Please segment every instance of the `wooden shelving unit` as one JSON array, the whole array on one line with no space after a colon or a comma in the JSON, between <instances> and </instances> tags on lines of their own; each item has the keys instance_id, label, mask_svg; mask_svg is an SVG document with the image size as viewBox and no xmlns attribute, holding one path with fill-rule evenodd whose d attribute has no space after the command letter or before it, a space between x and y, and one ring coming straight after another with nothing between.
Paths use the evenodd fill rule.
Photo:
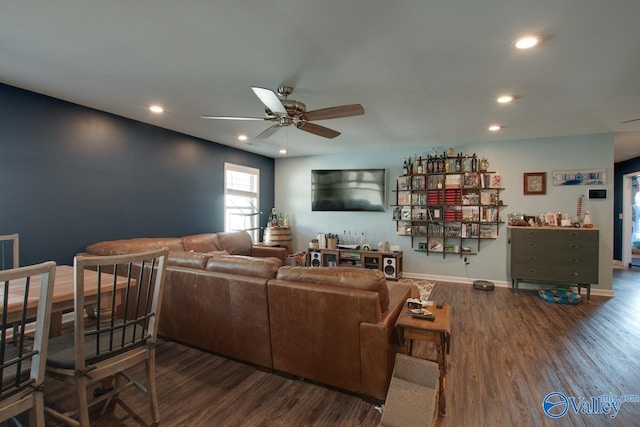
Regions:
<instances>
[{"instance_id":1,"label":"wooden shelving unit","mask_svg":"<svg viewBox=\"0 0 640 427\"><path fill-rule=\"evenodd\" d=\"M505 206L500 199L500 194L503 189L500 174L491 171L465 170L468 162L460 160L460 156L452 157L441 156L429 166L422 166L426 173L409 173L398 177L396 183L396 203L393 207L393 216L398 234L411 237L411 246L413 250L430 254L455 254L460 256L476 254L480 249L480 242L485 239L496 239L502 222L501 209ZM433 160L429 158L426 162Z\"/></svg>"}]
</instances>

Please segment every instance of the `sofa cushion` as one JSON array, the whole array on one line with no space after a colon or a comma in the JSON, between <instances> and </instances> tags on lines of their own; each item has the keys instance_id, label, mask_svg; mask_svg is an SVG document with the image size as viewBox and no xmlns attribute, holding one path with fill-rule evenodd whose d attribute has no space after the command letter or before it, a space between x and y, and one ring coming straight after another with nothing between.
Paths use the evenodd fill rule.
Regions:
<instances>
[{"instance_id":1,"label":"sofa cushion","mask_svg":"<svg viewBox=\"0 0 640 427\"><path fill-rule=\"evenodd\" d=\"M167 261L167 265L172 265L191 268L200 269L204 269L210 256L209 255L196 252L176 251L170 251Z\"/></svg>"},{"instance_id":2,"label":"sofa cushion","mask_svg":"<svg viewBox=\"0 0 640 427\"><path fill-rule=\"evenodd\" d=\"M181 238L135 238L129 239L108 241L98 242L91 245L86 248L87 254L103 256L143 252L155 249L166 247L171 251L183 251L184 249Z\"/></svg>"},{"instance_id":3,"label":"sofa cushion","mask_svg":"<svg viewBox=\"0 0 640 427\"><path fill-rule=\"evenodd\" d=\"M212 257L208 259L206 266L206 270L254 277L269 278L275 278L278 269L283 263L277 258L255 258L247 256L231 255L223 256Z\"/></svg>"},{"instance_id":4,"label":"sofa cushion","mask_svg":"<svg viewBox=\"0 0 640 427\"><path fill-rule=\"evenodd\" d=\"M185 251L189 251L198 252L204 253L212 251L218 251L222 249L216 233L204 233L202 234L198 234L185 236L182 238L184 249Z\"/></svg>"},{"instance_id":5,"label":"sofa cushion","mask_svg":"<svg viewBox=\"0 0 640 427\"><path fill-rule=\"evenodd\" d=\"M389 293L384 274L378 270L347 267L316 268L312 267L302 267L286 266L279 268L276 279L281 280L299 282L310 284L320 284L378 292L381 310L384 313L389 306Z\"/></svg>"},{"instance_id":6,"label":"sofa cushion","mask_svg":"<svg viewBox=\"0 0 640 427\"><path fill-rule=\"evenodd\" d=\"M216 233L220 244L220 249L225 250L231 254L236 255L241 255L250 256L251 254L253 244L250 234L244 231L238 232L224 232Z\"/></svg>"}]
</instances>

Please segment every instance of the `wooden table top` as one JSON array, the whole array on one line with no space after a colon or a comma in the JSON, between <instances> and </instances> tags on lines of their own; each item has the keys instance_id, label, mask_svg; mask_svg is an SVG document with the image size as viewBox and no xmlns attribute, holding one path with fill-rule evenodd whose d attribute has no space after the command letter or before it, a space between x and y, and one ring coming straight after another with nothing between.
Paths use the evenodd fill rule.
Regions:
<instances>
[{"instance_id":1,"label":"wooden table top","mask_svg":"<svg viewBox=\"0 0 640 427\"><path fill-rule=\"evenodd\" d=\"M56 266L52 303L52 312L57 312L69 310L74 308L74 270L73 266L63 265ZM95 300L97 293L97 275L95 271L85 270L84 279L85 303L90 303ZM24 295L23 286L12 286L10 283L8 313L20 312L22 306ZM29 309L36 310L40 289L40 283L41 275L31 277L28 305ZM110 292L113 281L113 275L106 273L102 273L102 286L104 286L105 292ZM125 276L117 279L117 289L123 288L127 282ZM0 298L4 294L4 290L0 287ZM3 310L0 306L0 314Z\"/></svg>"},{"instance_id":2,"label":"wooden table top","mask_svg":"<svg viewBox=\"0 0 640 427\"><path fill-rule=\"evenodd\" d=\"M405 306L400 314L396 323L396 326L405 328L441 332L450 332L450 305L445 302L442 308L439 309L434 305L430 307L424 307L435 316L435 320L428 320L410 316L406 314L409 310L409 308Z\"/></svg>"}]
</instances>

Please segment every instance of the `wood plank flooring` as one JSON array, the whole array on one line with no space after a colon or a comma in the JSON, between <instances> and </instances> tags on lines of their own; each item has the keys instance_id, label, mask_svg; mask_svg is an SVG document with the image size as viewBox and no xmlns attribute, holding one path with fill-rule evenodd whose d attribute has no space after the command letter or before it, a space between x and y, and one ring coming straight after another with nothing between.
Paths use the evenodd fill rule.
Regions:
<instances>
[{"instance_id":1,"label":"wood plank flooring","mask_svg":"<svg viewBox=\"0 0 640 427\"><path fill-rule=\"evenodd\" d=\"M640 270L619 270L614 273L615 298L593 296L588 304L585 300L576 306L563 306L542 301L533 291L522 291L516 296L509 289L499 288L491 292L475 290L469 285L440 283L434 289L432 298L444 297L452 306L452 338L446 389L448 415L437 420L437 427L501 426L640 426L640 403L623 403L615 420L603 415L575 414L570 410L561 418L554 420L543 414L542 400L548 393L556 391L568 396L589 398L606 394L625 395L640 394ZM381 417L370 401L311 383L265 372L248 365L171 342L163 342L157 352L157 380L163 426L376 426ZM146 403L139 393L127 391L131 406L143 419L136 419L118 407L92 419L92 425L99 427L147 425L150 419ZM47 382L45 390L47 400L63 407L69 400L69 392L56 383ZM413 354L424 356L431 351L426 344L415 344ZM48 417L46 425L59 426L56 421Z\"/></svg>"}]
</instances>

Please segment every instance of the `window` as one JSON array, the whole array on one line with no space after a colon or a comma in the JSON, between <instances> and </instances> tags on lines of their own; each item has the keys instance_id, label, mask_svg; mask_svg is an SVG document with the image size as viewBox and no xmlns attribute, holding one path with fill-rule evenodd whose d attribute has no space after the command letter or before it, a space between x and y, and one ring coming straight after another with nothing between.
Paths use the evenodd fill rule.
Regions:
<instances>
[{"instance_id":1,"label":"window","mask_svg":"<svg viewBox=\"0 0 640 427\"><path fill-rule=\"evenodd\" d=\"M260 218L259 213L259 169L229 163L225 163L225 231L230 231L245 230L250 233L254 242L257 242L259 237L259 222Z\"/></svg>"}]
</instances>

